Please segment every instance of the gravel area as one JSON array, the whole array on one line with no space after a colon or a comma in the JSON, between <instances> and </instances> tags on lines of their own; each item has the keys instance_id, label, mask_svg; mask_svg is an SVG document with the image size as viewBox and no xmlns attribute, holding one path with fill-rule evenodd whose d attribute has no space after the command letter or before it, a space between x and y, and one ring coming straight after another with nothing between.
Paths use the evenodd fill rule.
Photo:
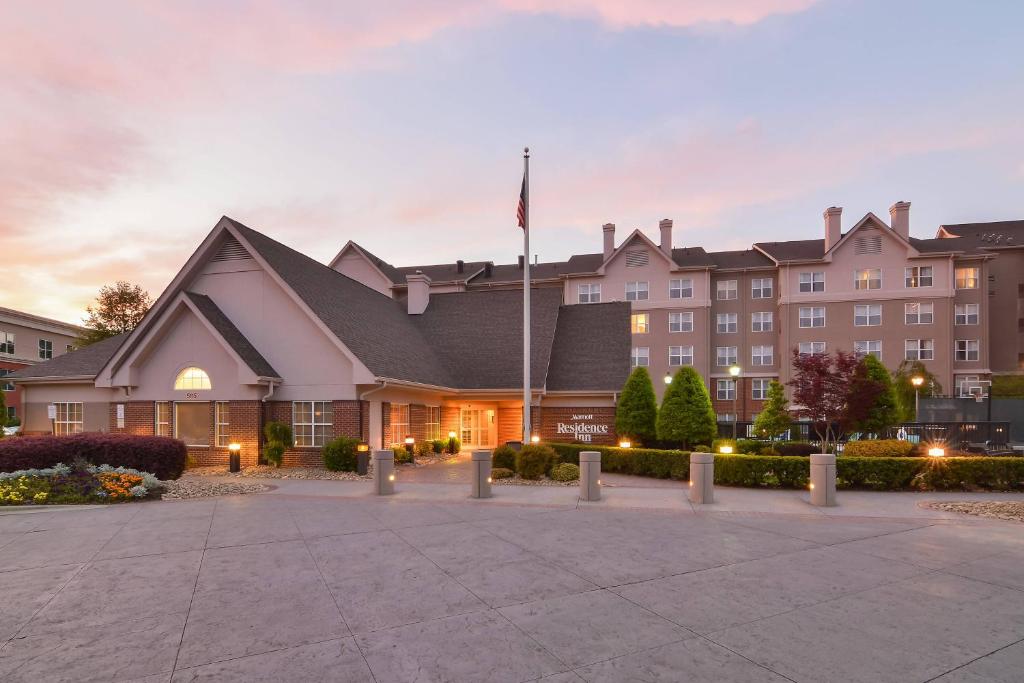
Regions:
<instances>
[{"instance_id":1,"label":"gravel area","mask_svg":"<svg viewBox=\"0 0 1024 683\"><path fill-rule=\"evenodd\" d=\"M1024 501L977 501L973 502L933 502L925 503L925 506L934 509L1013 521L1024 522Z\"/></svg>"},{"instance_id":2,"label":"gravel area","mask_svg":"<svg viewBox=\"0 0 1024 683\"><path fill-rule=\"evenodd\" d=\"M287 467L277 468L265 465L243 468L239 473L231 473L223 466L202 467L190 468L186 471L186 476L202 477L207 476L228 477L240 479L251 478L325 480L367 481L372 479L372 462L370 474L362 476L352 472L337 472L329 471L323 468L305 467Z\"/></svg>"},{"instance_id":3,"label":"gravel area","mask_svg":"<svg viewBox=\"0 0 1024 683\"><path fill-rule=\"evenodd\" d=\"M578 486L579 482L578 480L563 482L545 478L536 480L522 479L519 475L515 475L509 478L495 479L492 481L492 485L532 486L553 486L557 487Z\"/></svg>"},{"instance_id":4,"label":"gravel area","mask_svg":"<svg viewBox=\"0 0 1024 683\"><path fill-rule=\"evenodd\" d=\"M233 495L255 493L270 490L270 486L258 483L206 481L200 478L185 476L178 480L164 482L164 492L160 498L167 500L177 500L226 495Z\"/></svg>"}]
</instances>

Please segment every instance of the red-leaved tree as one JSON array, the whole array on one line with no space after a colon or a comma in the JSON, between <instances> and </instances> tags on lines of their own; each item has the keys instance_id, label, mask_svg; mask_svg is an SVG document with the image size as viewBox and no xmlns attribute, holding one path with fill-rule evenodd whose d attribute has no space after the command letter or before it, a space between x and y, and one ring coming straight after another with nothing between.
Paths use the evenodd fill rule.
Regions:
<instances>
[{"instance_id":1,"label":"red-leaved tree","mask_svg":"<svg viewBox=\"0 0 1024 683\"><path fill-rule=\"evenodd\" d=\"M794 348L792 365L794 370L793 379L787 383L793 390L792 407L797 416L811 421L820 440L824 453L834 449L839 437L837 426L845 415L850 385L859 361L854 354L838 351L834 354L802 354Z\"/></svg>"}]
</instances>

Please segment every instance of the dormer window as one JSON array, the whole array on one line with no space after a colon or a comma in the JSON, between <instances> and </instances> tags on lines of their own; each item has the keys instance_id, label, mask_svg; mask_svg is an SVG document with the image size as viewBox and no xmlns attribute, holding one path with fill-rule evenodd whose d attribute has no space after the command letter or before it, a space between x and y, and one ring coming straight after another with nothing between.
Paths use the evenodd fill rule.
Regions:
<instances>
[{"instance_id":1,"label":"dormer window","mask_svg":"<svg viewBox=\"0 0 1024 683\"><path fill-rule=\"evenodd\" d=\"M199 390L209 390L212 388L209 376L205 371L200 368L192 366L184 369L179 372L175 380L174 387L175 390L186 390L190 391Z\"/></svg>"}]
</instances>

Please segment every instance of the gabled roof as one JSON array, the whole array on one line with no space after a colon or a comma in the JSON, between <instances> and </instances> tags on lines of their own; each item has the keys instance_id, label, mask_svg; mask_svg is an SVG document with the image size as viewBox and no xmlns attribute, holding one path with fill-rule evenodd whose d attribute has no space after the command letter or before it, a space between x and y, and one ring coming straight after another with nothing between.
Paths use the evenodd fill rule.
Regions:
<instances>
[{"instance_id":1,"label":"gabled roof","mask_svg":"<svg viewBox=\"0 0 1024 683\"><path fill-rule=\"evenodd\" d=\"M383 276L394 284L405 284L405 278L398 268L376 256L360 245L350 240L343 247L329 264L329 267L333 269L340 258L348 251L353 249L365 257L372 265L378 269Z\"/></svg>"},{"instance_id":2,"label":"gabled roof","mask_svg":"<svg viewBox=\"0 0 1024 683\"><path fill-rule=\"evenodd\" d=\"M809 240L797 240L777 242L763 242L754 244L755 248L765 253L777 262L814 260L824 258L824 239L811 239Z\"/></svg>"},{"instance_id":3,"label":"gabled roof","mask_svg":"<svg viewBox=\"0 0 1024 683\"><path fill-rule=\"evenodd\" d=\"M434 283L456 281L464 281L483 270L487 262L483 261L475 261L473 262L464 262L461 273L457 263L436 264L421 266L397 267L395 268L400 278L395 284L406 285L406 277L419 271L428 276Z\"/></svg>"},{"instance_id":4,"label":"gabled roof","mask_svg":"<svg viewBox=\"0 0 1024 683\"><path fill-rule=\"evenodd\" d=\"M191 292L186 292L186 296L195 306L198 311L210 324L224 340L257 376L271 378L281 378L270 364L212 300L208 296Z\"/></svg>"},{"instance_id":5,"label":"gabled roof","mask_svg":"<svg viewBox=\"0 0 1024 683\"><path fill-rule=\"evenodd\" d=\"M573 391L592 390L619 391L624 384L630 371L629 357L631 345L629 330L630 304L626 302L608 302L610 303L566 305L560 306L547 379L547 391Z\"/></svg>"},{"instance_id":6,"label":"gabled roof","mask_svg":"<svg viewBox=\"0 0 1024 683\"><path fill-rule=\"evenodd\" d=\"M762 253L755 250L737 250L733 251L710 252L708 255L716 268L723 269L773 268L775 265L773 261Z\"/></svg>"},{"instance_id":7,"label":"gabled roof","mask_svg":"<svg viewBox=\"0 0 1024 683\"><path fill-rule=\"evenodd\" d=\"M64 354L47 361L23 368L7 377L13 379L74 378L92 379L113 355L128 336L127 334L120 334Z\"/></svg>"},{"instance_id":8,"label":"gabled roof","mask_svg":"<svg viewBox=\"0 0 1024 683\"><path fill-rule=\"evenodd\" d=\"M707 252L701 247L672 248L672 259L678 266L683 268L698 267L704 267L709 268L715 265L712 255Z\"/></svg>"},{"instance_id":9,"label":"gabled roof","mask_svg":"<svg viewBox=\"0 0 1024 683\"><path fill-rule=\"evenodd\" d=\"M927 241L932 242L943 243L949 248L954 244L956 249L968 252L986 251L995 249L1012 248L1018 248L1024 245L1024 220L1014 220L980 223L953 224L940 226L936 239Z\"/></svg>"}]
</instances>

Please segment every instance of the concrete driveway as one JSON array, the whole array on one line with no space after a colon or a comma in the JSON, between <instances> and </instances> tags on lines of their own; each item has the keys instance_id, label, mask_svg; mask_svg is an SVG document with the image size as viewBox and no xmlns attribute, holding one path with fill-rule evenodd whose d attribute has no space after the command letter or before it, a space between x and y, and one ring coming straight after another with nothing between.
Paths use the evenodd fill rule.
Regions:
<instances>
[{"instance_id":1,"label":"concrete driveway","mask_svg":"<svg viewBox=\"0 0 1024 683\"><path fill-rule=\"evenodd\" d=\"M742 512L635 511L616 508L503 504L498 501L438 503L284 493L60 511L0 513L0 681L285 681L648 681L1019 681L1024 663L1024 526L991 520ZM323 491L324 482L310 482L310 491Z\"/></svg>"}]
</instances>

